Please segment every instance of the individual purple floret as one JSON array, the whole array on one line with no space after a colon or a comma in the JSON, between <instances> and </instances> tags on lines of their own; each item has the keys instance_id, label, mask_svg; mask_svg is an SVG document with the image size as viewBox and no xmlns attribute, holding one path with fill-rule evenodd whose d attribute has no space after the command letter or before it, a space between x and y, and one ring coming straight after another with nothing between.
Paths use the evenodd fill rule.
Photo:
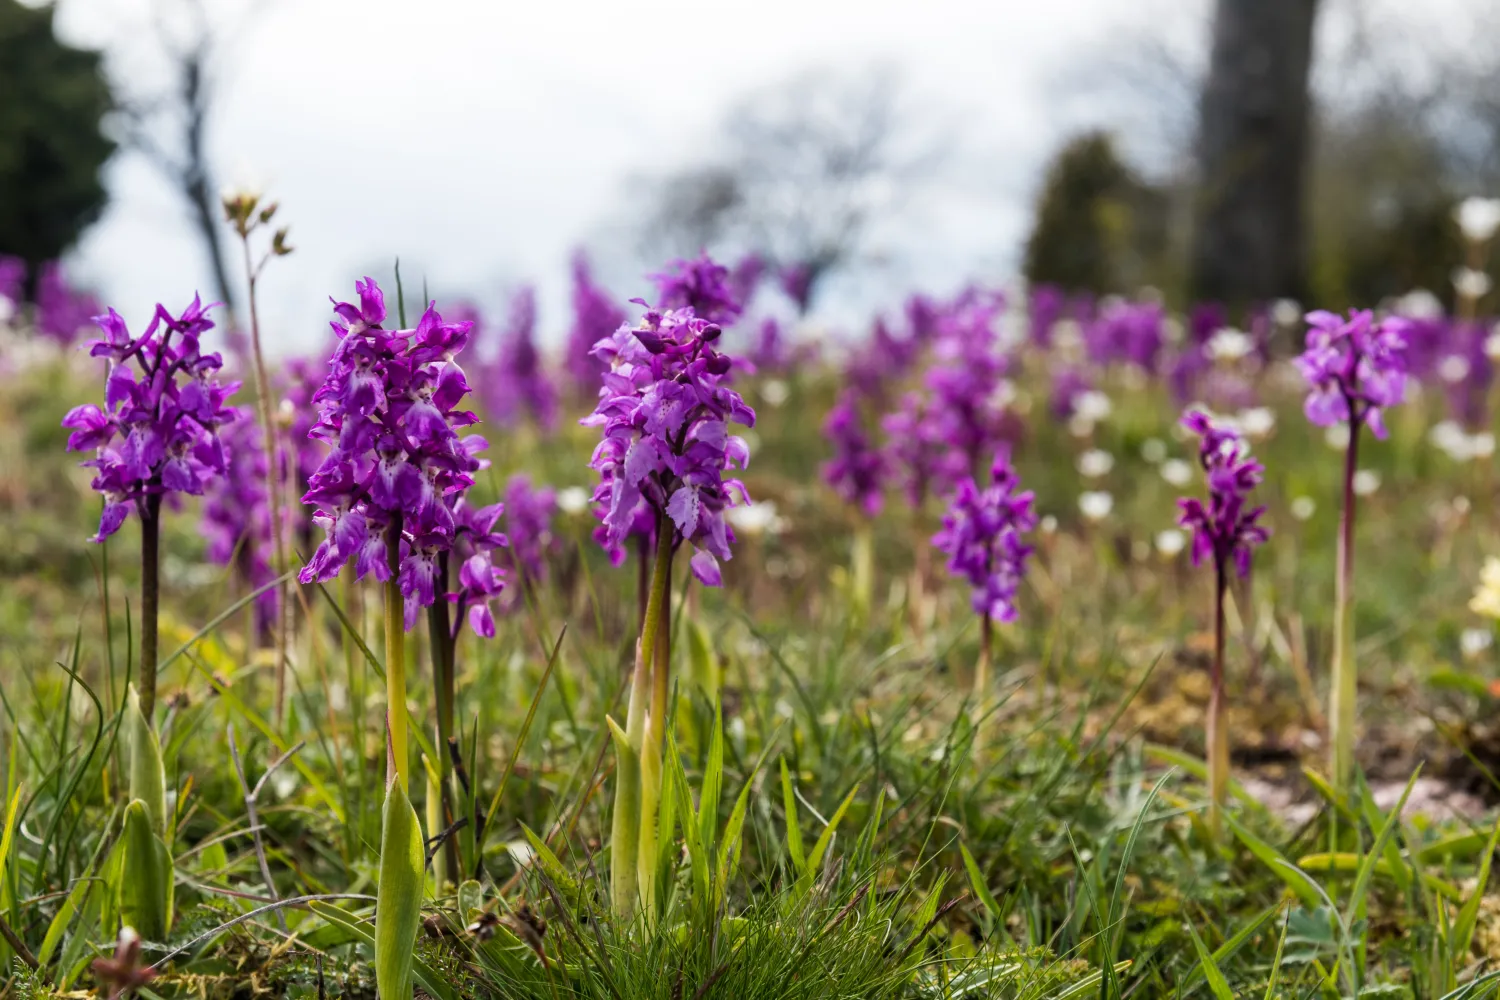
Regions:
<instances>
[{"instance_id":1,"label":"individual purple floret","mask_svg":"<svg viewBox=\"0 0 1500 1000\"><path fill-rule=\"evenodd\" d=\"M982 489L971 476L960 481L940 529L931 542L949 557L948 571L968 581L973 588L971 602L975 611L987 619L1009 622L1017 618L1016 597L1032 547L1022 542L1022 534L1035 528L1037 523L1031 491L1017 492L1019 481L1004 448L997 453L992 464L989 485Z\"/></svg>"},{"instance_id":2,"label":"individual purple floret","mask_svg":"<svg viewBox=\"0 0 1500 1000\"><path fill-rule=\"evenodd\" d=\"M474 414L457 408L470 390L463 371L453 359L469 341L471 323L445 323L431 304L414 330L387 331L382 327L386 314L382 292L371 278L357 283L360 304L334 303L339 318L331 325L341 340L331 359L327 378L314 397L320 416L311 433L331 446L329 454L311 478L303 503L319 507L315 519L328 535L299 576L304 583L330 580L352 559L359 579L370 573L383 582L390 578L385 535L394 527L402 531L398 576L409 630L414 625L417 608L433 605L439 593L436 555L452 547L457 528L452 497L473 483L472 473L483 467L475 456L487 443L477 436L459 437L458 429L475 423Z\"/></svg>"},{"instance_id":3,"label":"individual purple floret","mask_svg":"<svg viewBox=\"0 0 1500 1000\"><path fill-rule=\"evenodd\" d=\"M106 336L91 343L91 355L109 359L104 409L90 403L73 408L61 423L73 431L68 440L68 450L96 450L96 457L82 464L96 469L92 487L106 498L100 524L91 541L100 542L117 531L133 506L144 515L146 506L173 494L202 494L206 482L225 469L225 454L217 433L240 414L226 402L240 383L217 381L222 362L218 353L201 353L199 337L214 326L198 298L177 318L159 304L147 329L139 338L132 338L123 319L112 309L95 320Z\"/></svg>"},{"instance_id":4,"label":"individual purple floret","mask_svg":"<svg viewBox=\"0 0 1500 1000\"><path fill-rule=\"evenodd\" d=\"M962 478L968 473L961 455L946 448L944 428L933 412L930 401L919 392L909 392L903 395L898 409L882 418L881 425L887 441L885 451L887 469L914 509L920 510L928 497L941 487Z\"/></svg>"},{"instance_id":5,"label":"individual purple floret","mask_svg":"<svg viewBox=\"0 0 1500 1000\"><path fill-rule=\"evenodd\" d=\"M1386 436L1381 410L1404 400L1407 377L1404 321L1392 317L1377 322L1370 310L1351 311L1347 320L1330 312L1316 311L1306 316L1309 328L1304 353L1295 360L1311 389L1304 408L1309 421L1320 427L1347 422L1352 428L1365 423L1379 439Z\"/></svg>"},{"instance_id":6,"label":"individual purple floret","mask_svg":"<svg viewBox=\"0 0 1500 1000\"><path fill-rule=\"evenodd\" d=\"M667 271L649 276L658 289L658 306L664 310L687 308L697 317L719 326L728 326L738 319L743 310L742 302L731 287L729 270L711 259L706 252L691 260L676 260L669 264Z\"/></svg>"},{"instance_id":7,"label":"individual purple floret","mask_svg":"<svg viewBox=\"0 0 1500 1000\"><path fill-rule=\"evenodd\" d=\"M93 318L101 311L101 304L90 294L75 290L68 285L58 261L43 263L38 272L35 294L35 324L38 332L64 345L71 345L82 331L89 327Z\"/></svg>"},{"instance_id":8,"label":"individual purple floret","mask_svg":"<svg viewBox=\"0 0 1500 1000\"><path fill-rule=\"evenodd\" d=\"M495 528L506 507L502 502L476 509L464 498L460 498L453 507L454 528L452 554L458 563L458 589L446 597L456 605L452 628L455 637L466 619L473 633L484 638L493 638L495 634L493 603L504 591L506 583L504 570L495 564L497 551L509 545L509 537Z\"/></svg>"},{"instance_id":9,"label":"individual purple floret","mask_svg":"<svg viewBox=\"0 0 1500 1000\"><path fill-rule=\"evenodd\" d=\"M1263 478L1263 466L1249 455L1248 445L1236 430L1217 425L1203 411L1191 410L1182 417L1182 426L1200 438L1199 458L1206 475L1209 498L1207 505L1197 497L1179 499L1179 525L1193 532L1192 559L1194 566L1210 558L1221 568L1233 564L1241 576L1248 574L1253 548L1267 540L1270 532L1259 523L1266 507L1247 505L1248 494Z\"/></svg>"},{"instance_id":10,"label":"individual purple floret","mask_svg":"<svg viewBox=\"0 0 1500 1000\"><path fill-rule=\"evenodd\" d=\"M873 517L879 513L883 505L883 486L887 471L885 455L875 446L862 426L857 399L852 391L845 390L823 424L824 437L832 444L834 455L822 467L823 478L845 502L855 506L866 516Z\"/></svg>"},{"instance_id":11,"label":"individual purple floret","mask_svg":"<svg viewBox=\"0 0 1500 1000\"><path fill-rule=\"evenodd\" d=\"M253 590L261 587L275 578L270 558L272 547L269 506L267 502L267 466L262 433L251 412L247 410L240 418L222 427L219 434L226 456L224 474L211 482L205 493L202 531L207 543L205 553L209 561L234 568L243 582ZM259 630L267 630L274 619L277 597L276 588L267 588L256 600L256 619Z\"/></svg>"},{"instance_id":12,"label":"individual purple floret","mask_svg":"<svg viewBox=\"0 0 1500 1000\"><path fill-rule=\"evenodd\" d=\"M572 293L573 323L567 338L565 357L566 371L579 395L592 397L598 389L599 377L605 366L592 352L598 341L611 335L626 319L626 313L617 306L614 297L595 282L587 255L580 249L572 260Z\"/></svg>"},{"instance_id":13,"label":"individual purple floret","mask_svg":"<svg viewBox=\"0 0 1500 1000\"><path fill-rule=\"evenodd\" d=\"M725 508L749 500L742 482L724 478L725 471L748 464L749 450L744 440L727 432L730 421L753 427L755 413L725 381L733 361L713 348L722 330L689 309L663 310L649 308L637 327L624 326L595 345L595 355L609 365L597 409L580 423L601 428L603 436L590 463L602 477L592 499L604 509L602 540L606 548L621 548L637 526L643 500L661 525L669 518L680 538L695 547L690 569L703 584L720 586L719 560L729 560L734 536L724 517Z\"/></svg>"},{"instance_id":14,"label":"individual purple floret","mask_svg":"<svg viewBox=\"0 0 1500 1000\"><path fill-rule=\"evenodd\" d=\"M490 416L502 423L514 423L527 413L541 430L548 432L555 428L557 417L557 393L543 368L541 355L535 340L537 310L535 288L526 285L514 296L507 328L501 340L498 357L486 373L482 395Z\"/></svg>"},{"instance_id":15,"label":"individual purple floret","mask_svg":"<svg viewBox=\"0 0 1500 1000\"><path fill-rule=\"evenodd\" d=\"M505 525L511 542L510 559L528 585L534 585L546 579L548 558L556 545L550 522L556 509L555 491L549 487L535 487L526 474L517 474L509 480L505 493Z\"/></svg>"}]
</instances>

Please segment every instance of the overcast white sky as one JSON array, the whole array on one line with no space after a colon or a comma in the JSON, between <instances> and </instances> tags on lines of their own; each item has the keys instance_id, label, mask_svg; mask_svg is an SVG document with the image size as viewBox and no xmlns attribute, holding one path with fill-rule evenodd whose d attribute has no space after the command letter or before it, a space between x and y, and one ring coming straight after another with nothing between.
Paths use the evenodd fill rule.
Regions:
<instances>
[{"instance_id":1,"label":"overcast white sky","mask_svg":"<svg viewBox=\"0 0 1500 1000\"><path fill-rule=\"evenodd\" d=\"M1201 34L1203 0L1050 0L1046 3L966 0L762 0L750 3L466 0L270 0L229 47L210 145L220 184L253 184L278 198L298 251L266 276L263 319L273 341L284 348L321 336L329 294L347 295L356 274L401 256L414 280L426 274L436 290L465 290L492 308L515 281L534 280L542 287L542 328L553 336L566 324L566 263L572 246L623 241L610 228L628 215L629 177L698 160L723 108L745 93L815 67L858 67L879 59L898 67L911 100L953 126L954 149L946 168L896 233L902 271L868 283L889 301L911 283L949 285L972 275L1002 280L1011 274L1041 164L1070 125L1109 112L1067 92L1115 44L1151 18L1190 42ZM178 305L209 283L183 205L141 157L121 154L106 171L112 202L70 264L130 318L144 317L156 299ZM65 38L122 52L133 79L150 79L148 0L60 0L59 28ZM204 0L215 16L235 25L247 0ZM644 291L607 259L605 268L622 297Z\"/></svg>"}]
</instances>

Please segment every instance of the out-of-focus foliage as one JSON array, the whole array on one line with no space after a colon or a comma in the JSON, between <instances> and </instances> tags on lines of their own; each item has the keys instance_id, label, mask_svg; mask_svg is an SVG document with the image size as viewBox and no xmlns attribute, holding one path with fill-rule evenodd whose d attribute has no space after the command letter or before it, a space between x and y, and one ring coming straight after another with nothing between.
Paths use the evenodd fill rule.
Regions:
<instances>
[{"instance_id":1,"label":"out-of-focus foliage","mask_svg":"<svg viewBox=\"0 0 1500 1000\"><path fill-rule=\"evenodd\" d=\"M30 7L13 0L0 0L0 143L0 253L16 254L33 265L58 257L100 213L107 199L99 171L114 149L114 143L101 132L101 122L113 104L96 53L69 47L55 38L52 6Z\"/></svg>"},{"instance_id":2,"label":"out-of-focus foliage","mask_svg":"<svg viewBox=\"0 0 1500 1000\"><path fill-rule=\"evenodd\" d=\"M1142 181L1117 151L1114 139L1103 131L1090 131L1069 140L1049 165L1038 200L1034 227L1026 244L1024 274L1030 283L1055 285L1067 291L1100 294L1125 291L1147 281L1166 250L1168 230L1165 193Z\"/></svg>"}]
</instances>

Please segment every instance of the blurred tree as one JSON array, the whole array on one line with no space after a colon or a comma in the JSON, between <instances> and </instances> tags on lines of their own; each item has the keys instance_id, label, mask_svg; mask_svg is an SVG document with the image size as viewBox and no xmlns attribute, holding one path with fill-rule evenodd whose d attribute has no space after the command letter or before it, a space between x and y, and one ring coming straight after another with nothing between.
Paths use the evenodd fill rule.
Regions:
<instances>
[{"instance_id":1,"label":"blurred tree","mask_svg":"<svg viewBox=\"0 0 1500 1000\"><path fill-rule=\"evenodd\" d=\"M1318 0L1216 0L1209 66L1201 101L1197 152L1199 192L1191 258L1191 290L1196 297L1243 303L1305 293L1304 183L1310 98L1309 83Z\"/></svg>"},{"instance_id":2,"label":"blurred tree","mask_svg":"<svg viewBox=\"0 0 1500 1000\"><path fill-rule=\"evenodd\" d=\"M100 70L99 54L65 46L54 37L52 6L29 7L12 0L0 0L0 129L0 253L17 255L27 260L33 282L40 262L57 258L100 213L107 199L99 173L115 145L101 131L101 121L111 108L111 96Z\"/></svg>"},{"instance_id":3,"label":"blurred tree","mask_svg":"<svg viewBox=\"0 0 1500 1000\"><path fill-rule=\"evenodd\" d=\"M1110 134L1092 130L1068 141L1055 157L1046 173L1032 230L1026 244L1023 271L1029 283L1056 285L1067 291L1100 294L1131 291L1135 286L1157 277L1156 266L1166 254L1166 195L1140 180L1119 155Z\"/></svg>"},{"instance_id":4,"label":"blurred tree","mask_svg":"<svg viewBox=\"0 0 1500 1000\"><path fill-rule=\"evenodd\" d=\"M810 72L745 98L727 114L711 147L719 151L713 159L649 182L641 251L651 258L695 253L706 247L723 253L758 251L779 265L806 267L813 296L826 276L851 263L862 251L872 224L894 213L914 182L936 164L938 145L919 135L905 108L897 76L880 66L853 73Z\"/></svg>"},{"instance_id":5,"label":"blurred tree","mask_svg":"<svg viewBox=\"0 0 1500 1000\"><path fill-rule=\"evenodd\" d=\"M251 0L233 23L226 17L210 18L202 0L152 0L153 31L127 33L133 55L141 55L143 38L149 42L155 72L143 73L127 63L127 52L122 48L113 54L112 62L125 142L155 166L183 198L214 280L216 297L233 313L236 299L219 237L226 226L207 146L215 105L217 75L226 44L242 32L245 23L260 7Z\"/></svg>"}]
</instances>

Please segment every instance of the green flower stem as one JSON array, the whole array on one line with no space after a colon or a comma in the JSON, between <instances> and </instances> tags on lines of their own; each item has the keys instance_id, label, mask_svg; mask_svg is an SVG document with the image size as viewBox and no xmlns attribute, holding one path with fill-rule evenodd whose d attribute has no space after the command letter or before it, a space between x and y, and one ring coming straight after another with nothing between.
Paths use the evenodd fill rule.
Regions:
<instances>
[{"instance_id":1,"label":"green flower stem","mask_svg":"<svg viewBox=\"0 0 1500 1000\"><path fill-rule=\"evenodd\" d=\"M404 795L409 794L408 734L407 729L405 648L403 631L404 621L404 603L398 582L401 534L401 519L398 513L387 530L387 555L390 575L385 587L384 631L386 666L388 750L389 762L388 784L392 778L399 783Z\"/></svg>"},{"instance_id":2,"label":"green flower stem","mask_svg":"<svg viewBox=\"0 0 1500 1000\"><path fill-rule=\"evenodd\" d=\"M148 494L140 510L141 530L141 626L139 682L138 687L142 713L148 725L154 726L154 710L157 690L160 527L161 494Z\"/></svg>"},{"instance_id":3,"label":"green flower stem","mask_svg":"<svg viewBox=\"0 0 1500 1000\"><path fill-rule=\"evenodd\" d=\"M648 698L654 699L652 676L670 581L674 526L665 516L658 522L658 546L640 639L637 648L624 733L611 721L617 751L616 792L612 822L611 857L611 884L612 904L617 917L626 918L633 912L638 889L638 862L643 826L651 825L653 839L655 817L644 810L643 751L649 741L652 747L659 745L661 724L648 725ZM660 772L659 752L656 756L654 804L659 793Z\"/></svg>"},{"instance_id":4,"label":"green flower stem","mask_svg":"<svg viewBox=\"0 0 1500 1000\"><path fill-rule=\"evenodd\" d=\"M1226 797L1229 769L1229 750L1227 729L1224 723L1225 691L1224 673L1226 570L1223 558L1218 558L1216 563L1215 610L1215 644L1210 676L1211 687L1206 720L1206 737L1208 780L1210 796L1208 816L1210 831L1216 842L1222 828L1222 810Z\"/></svg>"},{"instance_id":5,"label":"green flower stem","mask_svg":"<svg viewBox=\"0 0 1500 1000\"><path fill-rule=\"evenodd\" d=\"M1343 505L1338 539L1330 721L1330 740L1332 751L1332 772L1335 788L1347 795L1351 790L1354 765L1354 739L1357 691L1352 612L1353 559L1356 500L1354 481L1356 471L1360 421L1351 421L1345 459Z\"/></svg>"},{"instance_id":6,"label":"green flower stem","mask_svg":"<svg viewBox=\"0 0 1500 1000\"><path fill-rule=\"evenodd\" d=\"M455 708L455 644L448 602L439 598L428 609L428 626L437 711L435 751L438 759L435 763L438 771L441 806L435 830L445 829L454 819L452 791L452 764L449 754L449 743L453 732ZM459 858L457 838L450 837L444 845L445 873L456 879L463 868ZM447 593L449 569L448 553L438 555L438 594ZM444 879L438 878L440 893ZM429 809L429 826L434 825Z\"/></svg>"}]
</instances>

